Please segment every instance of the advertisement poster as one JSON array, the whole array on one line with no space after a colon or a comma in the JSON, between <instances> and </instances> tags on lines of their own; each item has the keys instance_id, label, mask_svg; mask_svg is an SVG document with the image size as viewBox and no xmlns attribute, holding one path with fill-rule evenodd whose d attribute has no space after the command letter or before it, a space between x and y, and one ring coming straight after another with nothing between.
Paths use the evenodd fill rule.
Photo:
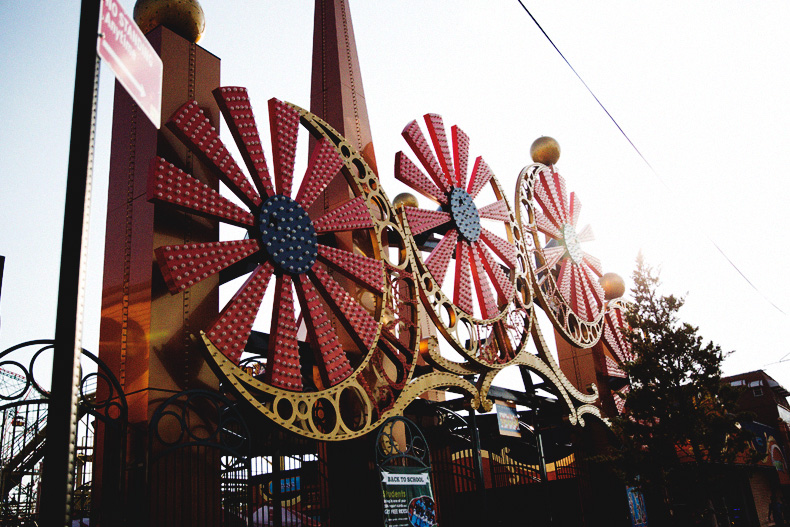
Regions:
<instances>
[{"instance_id":1,"label":"advertisement poster","mask_svg":"<svg viewBox=\"0 0 790 527\"><path fill-rule=\"evenodd\" d=\"M643 494L635 487L627 487L626 489L631 517L631 522L633 527L646 527L648 526L646 509Z\"/></svg>"},{"instance_id":2,"label":"advertisement poster","mask_svg":"<svg viewBox=\"0 0 790 527\"><path fill-rule=\"evenodd\" d=\"M515 404L510 402L500 401L496 401L495 405L500 434L504 436L521 437L518 416Z\"/></svg>"},{"instance_id":3,"label":"advertisement poster","mask_svg":"<svg viewBox=\"0 0 790 527\"><path fill-rule=\"evenodd\" d=\"M384 501L385 527L433 527L437 526L436 514L430 480L430 469L413 467L389 467L381 470L382 479L381 483Z\"/></svg>"}]
</instances>

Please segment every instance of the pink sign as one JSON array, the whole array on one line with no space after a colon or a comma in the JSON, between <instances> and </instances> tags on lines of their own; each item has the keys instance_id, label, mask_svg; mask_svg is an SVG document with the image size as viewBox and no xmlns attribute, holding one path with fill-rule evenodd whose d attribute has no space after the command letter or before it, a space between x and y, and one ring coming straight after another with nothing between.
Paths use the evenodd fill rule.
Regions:
<instances>
[{"instance_id":1,"label":"pink sign","mask_svg":"<svg viewBox=\"0 0 790 527\"><path fill-rule=\"evenodd\" d=\"M118 0L102 0L97 48L100 58L109 64L115 74L117 79L156 127L160 128L163 66L161 59L132 18L123 8Z\"/></svg>"}]
</instances>

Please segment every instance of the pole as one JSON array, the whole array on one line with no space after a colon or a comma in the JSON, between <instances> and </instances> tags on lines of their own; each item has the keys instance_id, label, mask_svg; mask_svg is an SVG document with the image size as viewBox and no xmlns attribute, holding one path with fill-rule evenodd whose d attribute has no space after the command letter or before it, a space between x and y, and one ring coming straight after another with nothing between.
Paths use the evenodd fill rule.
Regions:
<instances>
[{"instance_id":1,"label":"pole","mask_svg":"<svg viewBox=\"0 0 790 527\"><path fill-rule=\"evenodd\" d=\"M552 509L553 505L550 498L549 489L548 473L547 468L543 444L542 429L539 413L540 407L539 401L534 410L534 426L539 457L539 465L541 477L541 485L543 489L545 498L545 509L547 512L548 525L553 525L553 518ZM556 464L555 466L555 476L556 474Z\"/></svg>"},{"instance_id":2,"label":"pole","mask_svg":"<svg viewBox=\"0 0 790 527\"><path fill-rule=\"evenodd\" d=\"M97 33L99 24L100 0L83 0L81 7L69 159L67 178L65 206L52 377L41 488L40 525L53 526L70 526L73 488L78 396L82 334L82 316L90 202L94 134L95 130L99 61L96 50Z\"/></svg>"},{"instance_id":3,"label":"pole","mask_svg":"<svg viewBox=\"0 0 790 527\"><path fill-rule=\"evenodd\" d=\"M480 525L484 524L487 518L487 495L485 487L485 481L483 472L481 446L477 420L476 417L476 410L473 408L469 408L469 427L473 450L473 465L476 491L480 505L477 509L478 511Z\"/></svg>"}]
</instances>

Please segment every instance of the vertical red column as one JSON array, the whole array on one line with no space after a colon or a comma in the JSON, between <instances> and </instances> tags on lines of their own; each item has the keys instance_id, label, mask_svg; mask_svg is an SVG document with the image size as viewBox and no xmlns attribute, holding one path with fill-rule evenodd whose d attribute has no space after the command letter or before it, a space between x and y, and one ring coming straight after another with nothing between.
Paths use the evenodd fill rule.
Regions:
<instances>
[{"instance_id":1,"label":"vertical red column","mask_svg":"<svg viewBox=\"0 0 790 527\"><path fill-rule=\"evenodd\" d=\"M316 0L315 7L311 99L310 111L323 119L353 144L373 170L378 173L377 168L358 57L349 7L346 0Z\"/></svg>"},{"instance_id":2,"label":"vertical red column","mask_svg":"<svg viewBox=\"0 0 790 527\"><path fill-rule=\"evenodd\" d=\"M220 59L165 27L159 26L146 36L163 59L162 130L157 130L120 86L116 84L111 153L99 356L118 378L129 402L129 454L133 459L145 455L148 442L146 431L152 414L158 405L176 392L192 388L218 388L218 381L206 363L197 343L190 338L211 325L218 313L218 278L208 279L180 294L170 295L155 263L154 249L163 245L218 240L218 226L216 222L169 210L160 210L146 200L149 163L160 155L214 188L218 183L164 125L172 114L188 100L196 100L214 126L219 126L219 112L211 92L220 84ZM95 479L95 495L101 498L102 462L96 462L98 473ZM97 438L97 461L102 459L102 437ZM187 477L188 470L175 467L174 477ZM179 509L178 501L188 497L175 496L168 507ZM143 499L130 488L127 501ZM145 504L130 503L132 508L145 509ZM152 488L148 494L155 494L158 489ZM147 452L149 460L156 453Z\"/></svg>"},{"instance_id":3,"label":"vertical red column","mask_svg":"<svg viewBox=\"0 0 790 527\"><path fill-rule=\"evenodd\" d=\"M377 168L350 11L346 0L316 0L315 6L311 100L310 111L323 119L348 140L361 154L370 167L377 173ZM325 443L319 450L322 464L327 467L327 479L333 483L328 489L331 523L373 525L381 522L380 507L381 494L373 470L373 445L368 437L346 441ZM327 210L348 199L350 190L343 178L336 178L312 207ZM371 248L370 240L354 239L349 235L337 236L337 245L352 251L356 248L366 254ZM347 283L348 287L353 290L353 284ZM336 275L336 280L346 280ZM311 151L315 142L311 141Z\"/></svg>"}]
</instances>

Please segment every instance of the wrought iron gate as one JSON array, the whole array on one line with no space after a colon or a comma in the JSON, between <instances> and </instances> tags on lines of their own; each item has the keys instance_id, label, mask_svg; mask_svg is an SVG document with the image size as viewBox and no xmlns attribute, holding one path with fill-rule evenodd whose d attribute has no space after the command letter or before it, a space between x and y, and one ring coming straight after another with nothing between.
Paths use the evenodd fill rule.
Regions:
<instances>
[{"instance_id":1,"label":"wrought iron gate","mask_svg":"<svg viewBox=\"0 0 790 527\"><path fill-rule=\"evenodd\" d=\"M51 356L55 343L50 340L35 340L16 345L0 353L0 524L5 525L37 525L39 514L39 495L44 447L47 436L47 419L50 396L49 387ZM118 381L103 362L90 352L82 350L83 375L80 384L76 458L74 469L73 518L83 524L118 524L124 509L126 457L127 403ZM101 509L93 507L95 492L102 492L104 498ZM104 456L96 456L97 445L103 450ZM100 467L94 462L102 459Z\"/></svg>"}]
</instances>

